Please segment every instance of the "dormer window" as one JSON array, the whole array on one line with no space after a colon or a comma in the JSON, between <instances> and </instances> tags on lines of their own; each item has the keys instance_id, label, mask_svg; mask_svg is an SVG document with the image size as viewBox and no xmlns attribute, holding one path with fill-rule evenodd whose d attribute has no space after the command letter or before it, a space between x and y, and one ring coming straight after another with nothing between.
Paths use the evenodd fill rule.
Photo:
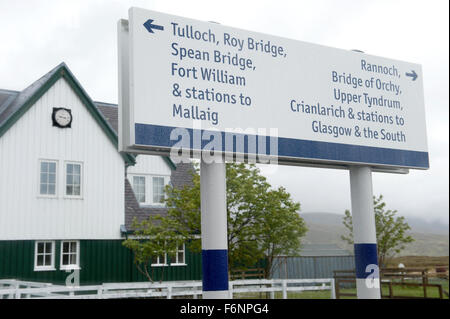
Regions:
<instances>
[{"instance_id":1,"label":"dormer window","mask_svg":"<svg viewBox=\"0 0 450 319\"><path fill-rule=\"evenodd\" d=\"M156 176L152 177L153 187L153 203L156 204L163 204L164 202L164 193L165 181L164 177L154 177Z\"/></svg>"},{"instance_id":2,"label":"dormer window","mask_svg":"<svg viewBox=\"0 0 450 319\"><path fill-rule=\"evenodd\" d=\"M145 183L145 176L133 176L133 188L136 198L139 203L145 203L146 199L146 195L145 194L146 190Z\"/></svg>"},{"instance_id":3,"label":"dormer window","mask_svg":"<svg viewBox=\"0 0 450 319\"><path fill-rule=\"evenodd\" d=\"M142 205L153 205L160 206L164 205L165 195L165 186L170 182L170 177L168 176L141 175L135 174L137 175L129 175L130 182L132 183L132 187L137 201Z\"/></svg>"}]
</instances>

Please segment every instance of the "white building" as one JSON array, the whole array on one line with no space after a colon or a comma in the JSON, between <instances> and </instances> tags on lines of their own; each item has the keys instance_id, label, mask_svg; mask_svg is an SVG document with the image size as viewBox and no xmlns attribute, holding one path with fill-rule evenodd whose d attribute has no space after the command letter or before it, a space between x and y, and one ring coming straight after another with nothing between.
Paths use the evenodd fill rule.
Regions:
<instances>
[{"instance_id":1,"label":"white building","mask_svg":"<svg viewBox=\"0 0 450 319\"><path fill-rule=\"evenodd\" d=\"M79 269L81 283L142 280L135 271L131 252L121 245L134 217L142 220L152 214L166 212L163 202L165 185L171 182L176 186L190 181L189 164L176 168L169 158L156 156L120 154L117 149L117 105L93 102L66 65L62 63L21 92L0 89L0 278L14 278L58 282L62 282L67 276L66 270ZM168 267L167 279L199 279L201 271L197 256L185 251L184 246L180 248L180 260L172 261L171 267L165 262L154 267Z\"/></svg>"}]
</instances>

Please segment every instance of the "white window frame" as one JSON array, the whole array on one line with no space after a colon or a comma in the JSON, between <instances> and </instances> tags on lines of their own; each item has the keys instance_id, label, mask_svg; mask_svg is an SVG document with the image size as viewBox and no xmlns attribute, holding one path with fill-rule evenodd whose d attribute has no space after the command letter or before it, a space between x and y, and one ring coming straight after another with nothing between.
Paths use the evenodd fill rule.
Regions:
<instances>
[{"instance_id":1,"label":"white window frame","mask_svg":"<svg viewBox=\"0 0 450 319\"><path fill-rule=\"evenodd\" d=\"M135 176L138 177L144 177L145 179L145 202L139 202L140 207L141 206L150 206L165 207L167 203L158 203L153 201L153 177L160 177L164 178L164 187L170 183L170 176L168 175L146 174L135 173L131 173L129 174L128 175L129 181L132 186L133 191L134 193L134 186L133 179ZM165 199L167 195L164 193Z\"/></svg>"},{"instance_id":2,"label":"white window frame","mask_svg":"<svg viewBox=\"0 0 450 319\"><path fill-rule=\"evenodd\" d=\"M179 248L181 245L177 245L177 249L175 255L175 262L172 262L172 259L170 265L173 266L186 266L186 256L185 243L182 244L182 249L180 250ZM182 252L183 254L183 259L182 261L178 260L178 253L179 253Z\"/></svg>"},{"instance_id":3,"label":"white window frame","mask_svg":"<svg viewBox=\"0 0 450 319\"><path fill-rule=\"evenodd\" d=\"M73 161L65 161L64 164L64 182L63 186L64 190L63 189L64 198L73 199L83 199L83 188L84 167L83 162ZM80 195L73 195L67 194L67 165L69 164L73 164L80 165Z\"/></svg>"},{"instance_id":4,"label":"white window frame","mask_svg":"<svg viewBox=\"0 0 450 319\"><path fill-rule=\"evenodd\" d=\"M143 175L137 175L137 174L131 176L131 183L133 191L135 195L136 199L140 205L144 205L148 202L148 198L147 193L148 193L147 186L147 176ZM134 188L134 180L135 176L137 178L144 178L144 198L145 198L144 202L139 202L139 199L138 199L136 190Z\"/></svg>"},{"instance_id":5,"label":"white window frame","mask_svg":"<svg viewBox=\"0 0 450 319\"><path fill-rule=\"evenodd\" d=\"M50 198L55 199L53 198L58 198L58 189L59 185L58 181L59 177L58 171L59 165L58 160L50 159L39 159L38 164L38 181L37 196L41 198ZM42 162L51 163L55 163L55 194L41 194L41 173L42 175L41 168L41 163L44 163Z\"/></svg>"},{"instance_id":6,"label":"white window frame","mask_svg":"<svg viewBox=\"0 0 450 319\"><path fill-rule=\"evenodd\" d=\"M60 244L60 270L77 270L81 269L80 266L80 242L77 240L62 240ZM71 243L73 242L77 243L76 244L76 264L63 265L63 249L64 243Z\"/></svg>"},{"instance_id":7,"label":"white window frame","mask_svg":"<svg viewBox=\"0 0 450 319\"><path fill-rule=\"evenodd\" d=\"M151 178L151 201L152 205L159 206L165 206L165 202L161 203L157 202L154 201L154 188L153 179L156 178L163 178L163 194L165 199L166 197L166 195L164 191L165 186L168 184L167 177L162 175L152 175Z\"/></svg>"},{"instance_id":8,"label":"white window frame","mask_svg":"<svg viewBox=\"0 0 450 319\"><path fill-rule=\"evenodd\" d=\"M168 266L167 259L167 253L164 253L164 256L157 256L157 263L152 263L151 266L154 267L159 267ZM161 257L164 257L164 263L161 263Z\"/></svg>"},{"instance_id":9,"label":"white window frame","mask_svg":"<svg viewBox=\"0 0 450 319\"><path fill-rule=\"evenodd\" d=\"M41 241L35 241L34 263L34 271L54 271L56 270L55 265L55 241L47 240L43 240ZM39 266L37 265L38 257L38 246L40 243L44 243L44 256L46 255L45 248L45 244L47 243L51 243L51 265L47 265ZM45 257L44 259L44 264L45 262Z\"/></svg>"}]
</instances>

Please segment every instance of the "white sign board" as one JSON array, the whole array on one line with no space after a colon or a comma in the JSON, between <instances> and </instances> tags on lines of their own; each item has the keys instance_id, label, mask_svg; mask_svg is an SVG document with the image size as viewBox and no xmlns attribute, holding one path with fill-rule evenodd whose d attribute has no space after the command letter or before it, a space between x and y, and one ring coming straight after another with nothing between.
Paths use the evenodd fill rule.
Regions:
<instances>
[{"instance_id":1,"label":"white sign board","mask_svg":"<svg viewBox=\"0 0 450 319\"><path fill-rule=\"evenodd\" d=\"M120 146L123 151L168 154L172 146L182 145L192 150L211 148L228 153L262 154L277 155L279 162L318 163L345 165L352 163L388 168L417 168L424 169L429 168L425 119L422 74L421 65L267 35L132 7L129 12L129 30L123 22L119 23L120 121ZM229 136L245 137L245 141L255 138L258 145L224 145ZM190 141L181 143L180 127L189 133ZM211 143L214 137L224 143Z\"/></svg>"}]
</instances>

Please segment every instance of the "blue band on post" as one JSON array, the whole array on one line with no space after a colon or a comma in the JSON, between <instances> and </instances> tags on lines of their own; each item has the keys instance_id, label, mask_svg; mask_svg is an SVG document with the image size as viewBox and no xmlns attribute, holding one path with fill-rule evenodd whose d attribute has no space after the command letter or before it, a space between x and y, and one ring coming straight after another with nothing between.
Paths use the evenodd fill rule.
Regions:
<instances>
[{"instance_id":1,"label":"blue band on post","mask_svg":"<svg viewBox=\"0 0 450 319\"><path fill-rule=\"evenodd\" d=\"M227 250L202 250L202 259L203 281L203 291L217 291L228 290L228 254Z\"/></svg>"},{"instance_id":2,"label":"blue band on post","mask_svg":"<svg viewBox=\"0 0 450 319\"><path fill-rule=\"evenodd\" d=\"M361 279L366 279L369 275L373 273L372 271L366 272L367 266L370 265L374 265L378 266L377 249L377 244L362 243L364 244L354 244L355 262L356 278Z\"/></svg>"}]
</instances>

